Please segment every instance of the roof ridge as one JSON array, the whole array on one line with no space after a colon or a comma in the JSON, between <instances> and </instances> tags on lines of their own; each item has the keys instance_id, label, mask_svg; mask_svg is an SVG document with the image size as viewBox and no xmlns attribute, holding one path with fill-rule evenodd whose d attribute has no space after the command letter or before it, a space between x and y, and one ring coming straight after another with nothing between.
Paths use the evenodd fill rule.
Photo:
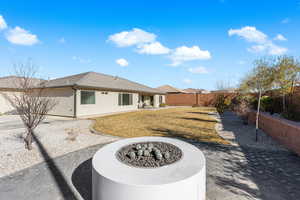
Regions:
<instances>
[{"instance_id":1,"label":"roof ridge","mask_svg":"<svg viewBox=\"0 0 300 200\"><path fill-rule=\"evenodd\" d=\"M90 71L92 72L89 72L85 75L93 74L105 76L113 78L121 79L132 83L137 84L144 87L155 90L155 88L150 87L146 85L133 81L130 80L116 75L116 76L111 75L97 72ZM80 80L77 81L79 82L85 77L87 76L83 76L84 77L80 78Z\"/></svg>"},{"instance_id":2,"label":"roof ridge","mask_svg":"<svg viewBox=\"0 0 300 200\"><path fill-rule=\"evenodd\" d=\"M0 79L14 78L19 78L19 76L11 75L7 76L0 77Z\"/></svg>"},{"instance_id":3,"label":"roof ridge","mask_svg":"<svg viewBox=\"0 0 300 200\"><path fill-rule=\"evenodd\" d=\"M90 71L88 72L82 73L83 76L79 78L79 80L74 83L77 84L84 78L90 74L94 73L96 72ZM79 73L78 75L80 75Z\"/></svg>"},{"instance_id":4,"label":"roof ridge","mask_svg":"<svg viewBox=\"0 0 300 200\"><path fill-rule=\"evenodd\" d=\"M55 81L56 80L68 78L82 75L84 76L89 73L92 73L90 72L82 72L84 73L75 74L61 77L53 79L50 79L50 81Z\"/></svg>"}]
</instances>

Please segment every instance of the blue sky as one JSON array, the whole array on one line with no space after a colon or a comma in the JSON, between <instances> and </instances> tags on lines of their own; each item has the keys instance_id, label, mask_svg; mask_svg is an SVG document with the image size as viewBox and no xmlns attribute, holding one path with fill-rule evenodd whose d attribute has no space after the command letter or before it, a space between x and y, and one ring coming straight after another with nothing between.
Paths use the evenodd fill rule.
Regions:
<instances>
[{"instance_id":1,"label":"blue sky","mask_svg":"<svg viewBox=\"0 0 300 200\"><path fill-rule=\"evenodd\" d=\"M167 84L180 88L192 87L197 88L214 89L217 81L222 80L235 85L243 75L252 68L253 60L262 56L287 54L299 58L300 46L300 0L273 1L269 0L218 0L202 1L198 0L172 1L141 0L135 1L41 1L21 0L17 3L12 1L1 1L0 6L0 70L0 76L12 74L12 63L23 61L31 57L40 68L40 72L44 78L54 78L89 71L93 71L116 75L154 87Z\"/></svg>"}]
</instances>

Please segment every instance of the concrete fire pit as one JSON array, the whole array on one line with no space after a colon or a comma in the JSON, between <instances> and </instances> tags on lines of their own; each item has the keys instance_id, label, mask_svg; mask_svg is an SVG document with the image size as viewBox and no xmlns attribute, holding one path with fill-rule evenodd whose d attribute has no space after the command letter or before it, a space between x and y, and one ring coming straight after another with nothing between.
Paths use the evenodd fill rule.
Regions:
<instances>
[{"instance_id":1,"label":"concrete fire pit","mask_svg":"<svg viewBox=\"0 0 300 200\"><path fill-rule=\"evenodd\" d=\"M160 137L141 137L121 140L107 145L100 149L94 156L92 161L93 169L93 200L181 200L185 199L192 200L205 200L205 194L206 173L205 162L205 158L202 152L197 148L185 142L175 139Z\"/></svg>"}]
</instances>

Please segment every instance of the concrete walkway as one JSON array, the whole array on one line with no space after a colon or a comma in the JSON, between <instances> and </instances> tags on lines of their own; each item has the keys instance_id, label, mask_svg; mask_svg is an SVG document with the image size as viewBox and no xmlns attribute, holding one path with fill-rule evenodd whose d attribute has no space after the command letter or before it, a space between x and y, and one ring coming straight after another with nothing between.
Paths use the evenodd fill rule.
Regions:
<instances>
[{"instance_id":1,"label":"concrete walkway","mask_svg":"<svg viewBox=\"0 0 300 200\"><path fill-rule=\"evenodd\" d=\"M193 144L203 151L207 160L207 200L244 200L248 199L279 200L296 200L300 199L300 158L281 147L267 148L262 148L264 142L254 145L239 144L239 141L245 141L245 138L240 140L242 134L254 127L250 126L244 126L235 115L231 113L227 113L221 117L224 132L225 131L230 135L235 144L226 146L222 145L208 144L190 140L184 140ZM91 200L91 157L103 145L97 145L85 149L74 152L34 166L2 178L0 180L0 199L14 199L18 200L27 199L35 200L40 199L46 200L67 199L78 199ZM42 148L42 155L47 158L47 150ZM276 145L276 142L271 146Z\"/></svg>"}]
</instances>

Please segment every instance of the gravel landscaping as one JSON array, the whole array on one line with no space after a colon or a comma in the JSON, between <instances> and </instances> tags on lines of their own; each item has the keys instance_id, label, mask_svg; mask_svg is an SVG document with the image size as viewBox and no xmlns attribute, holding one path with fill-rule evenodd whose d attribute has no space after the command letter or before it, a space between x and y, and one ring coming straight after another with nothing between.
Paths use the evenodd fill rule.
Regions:
<instances>
[{"instance_id":1,"label":"gravel landscaping","mask_svg":"<svg viewBox=\"0 0 300 200\"><path fill-rule=\"evenodd\" d=\"M51 158L53 158L71 152L97 144L101 144L116 140L116 137L100 135L90 134L89 127L92 121L88 120L76 120L68 118L48 117L36 130L36 137L46 150ZM5 116L0 116L0 177L2 177L44 161L45 159L41 153L36 141L33 145L33 150L29 151L25 149L23 139L25 130L18 116L14 115Z\"/></svg>"}]
</instances>

